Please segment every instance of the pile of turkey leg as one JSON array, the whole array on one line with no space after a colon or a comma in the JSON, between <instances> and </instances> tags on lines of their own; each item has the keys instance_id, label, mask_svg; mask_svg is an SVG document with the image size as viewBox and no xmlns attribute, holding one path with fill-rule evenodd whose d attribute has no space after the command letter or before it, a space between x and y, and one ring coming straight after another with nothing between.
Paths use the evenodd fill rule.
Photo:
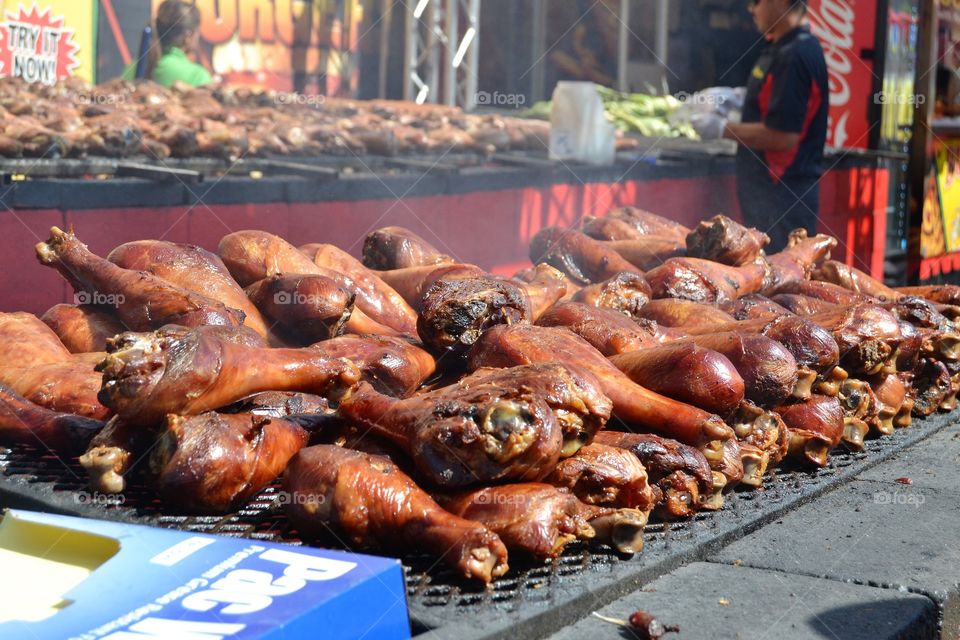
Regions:
<instances>
[{"instance_id":1,"label":"pile of turkey leg","mask_svg":"<svg viewBox=\"0 0 960 640\"><path fill-rule=\"evenodd\" d=\"M822 467L835 447L861 451L865 438L886 436L915 417L954 408L960 377L960 341L952 323L960 311L960 287L890 288L852 267L828 259L835 239L795 232L786 251L764 256L765 235L719 215L692 230L643 210L624 208L584 221L581 230L545 228L530 241L531 268L506 279L453 259L405 228L387 227L368 234L360 262L332 244L293 245L264 231L239 231L222 238L217 255L195 246L150 240L122 244L104 258L93 254L78 238L57 228L35 249L40 262L57 270L89 304L54 306L40 318L24 312L0 316L0 444L27 445L80 459L96 492L123 492L133 473L150 484L173 512L230 513L282 476L283 505L298 531L310 540L332 531L349 545L382 552L434 554L469 579L488 582L508 571L508 554L556 557L571 540L589 540L629 554L640 551L647 519L680 519L719 508L734 486L761 487L766 474L783 461Z\"/></svg>"}]
</instances>

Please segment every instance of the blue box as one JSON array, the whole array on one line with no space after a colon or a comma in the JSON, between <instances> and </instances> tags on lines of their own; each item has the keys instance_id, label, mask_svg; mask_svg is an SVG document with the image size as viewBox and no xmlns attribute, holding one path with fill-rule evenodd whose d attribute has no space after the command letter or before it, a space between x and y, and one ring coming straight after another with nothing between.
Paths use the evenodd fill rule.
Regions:
<instances>
[{"instance_id":1,"label":"blue box","mask_svg":"<svg viewBox=\"0 0 960 640\"><path fill-rule=\"evenodd\" d=\"M6 605L0 605L0 638L123 640L168 638L225 639L363 638L367 640L411 637L402 568L398 560L350 553L9 509L0 523L0 598Z\"/></svg>"}]
</instances>

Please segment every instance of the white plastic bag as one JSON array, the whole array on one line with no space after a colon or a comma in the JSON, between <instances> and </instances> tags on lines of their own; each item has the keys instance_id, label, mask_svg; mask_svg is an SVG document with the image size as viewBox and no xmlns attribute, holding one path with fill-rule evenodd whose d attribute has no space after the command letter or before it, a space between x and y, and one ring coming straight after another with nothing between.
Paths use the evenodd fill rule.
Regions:
<instances>
[{"instance_id":1,"label":"white plastic bag","mask_svg":"<svg viewBox=\"0 0 960 640\"><path fill-rule=\"evenodd\" d=\"M552 94L550 142L549 157L555 160L570 160L599 165L613 165L615 152L615 127L606 117L603 103L592 82L576 82L560 81Z\"/></svg>"},{"instance_id":2,"label":"white plastic bag","mask_svg":"<svg viewBox=\"0 0 960 640\"><path fill-rule=\"evenodd\" d=\"M690 123L695 115L702 114L716 113L732 122L739 122L741 115L745 93L745 87L712 87L691 95L687 94L678 96L682 105L667 117L673 126L677 126Z\"/></svg>"}]
</instances>

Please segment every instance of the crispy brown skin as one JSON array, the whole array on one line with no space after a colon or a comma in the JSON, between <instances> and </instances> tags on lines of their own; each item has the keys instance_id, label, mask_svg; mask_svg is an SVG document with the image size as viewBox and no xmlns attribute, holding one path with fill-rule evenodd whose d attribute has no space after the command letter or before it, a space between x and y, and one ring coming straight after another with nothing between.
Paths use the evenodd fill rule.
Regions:
<instances>
[{"instance_id":1,"label":"crispy brown skin","mask_svg":"<svg viewBox=\"0 0 960 640\"><path fill-rule=\"evenodd\" d=\"M395 550L422 550L441 558L466 577L488 582L508 571L507 550L498 536L482 525L456 516L444 510L388 459L330 445L319 445L301 450L291 461L284 475L283 489L293 498L286 505L287 513L298 529L309 535L324 535L328 526L345 534L352 545L383 545Z\"/></svg>"},{"instance_id":2,"label":"crispy brown skin","mask_svg":"<svg viewBox=\"0 0 960 640\"><path fill-rule=\"evenodd\" d=\"M790 396L797 381L798 374L796 362L788 350L777 342L762 335L732 332L696 335L689 339L699 346L722 354L731 362L743 379L746 398L760 406L767 407L777 405Z\"/></svg>"},{"instance_id":3,"label":"crispy brown skin","mask_svg":"<svg viewBox=\"0 0 960 640\"><path fill-rule=\"evenodd\" d=\"M839 444L844 430L844 415L842 406L837 398L814 394L810 399L780 406L775 408L789 429L793 438L814 439L823 442L827 449L831 449ZM807 460L816 464L825 464L826 460L814 460L807 457ZM798 455L791 445L791 455Z\"/></svg>"},{"instance_id":4,"label":"crispy brown skin","mask_svg":"<svg viewBox=\"0 0 960 640\"><path fill-rule=\"evenodd\" d=\"M325 355L321 347L298 349L269 349L252 345L237 334L218 327L202 327L189 331L179 327L167 327L150 334L124 333L112 340L108 355L97 367L103 374L103 385L99 397L103 403L128 420L135 419L146 425L159 423L166 414L194 415L227 405L251 394L266 391L299 391L336 396L350 389L359 381L360 371L350 361Z\"/></svg>"},{"instance_id":5,"label":"crispy brown skin","mask_svg":"<svg viewBox=\"0 0 960 640\"><path fill-rule=\"evenodd\" d=\"M268 334L267 326L262 316L230 274L227 268L218 256L197 246L154 240L141 240L120 245L107 255L107 260L125 269L148 272L174 285L221 302L228 308L238 309L245 314L244 324L266 338Z\"/></svg>"},{"instance_id":6,"label":"crispy brown skin","mask_svg":"<svg viewBox=\"0 0 960 640\"><path fill-rule=\"evenodd\" d=\"M594 443L585 446L572 456L561 461L550 475L546 477L545 482L570 489L580 500L588 504L621 508L634 508L648 514L653 509L658 498L649 484L646 470L635 455L625 449Z\"/></svg>"},{"instance_id":7,"label":"crispy brown skin","mask_svg":"<svg viewBox=\"0 0 960 640\"><path fill-rule=\"evenodd\" d=\"M398 292L413 309L419 310L424 291L436 282L442 279L460 279L474 277L482 277L488 275L480 268L474 265L454 263L449 264L414 267L378 272L378 276L388 285Z\"/></svg>"},{"instance_id":8,"label":"crispy brown skin","mask_svg":"<svg viewBox=\"0 0 960 640\"><path fill-rule=\"evenodd\" d=\"M102 421L67 413L54 411L35 404L27 400L5 384L0 383L0 444L7 445L24 444L51 451L58 454L68 455L84 451L89 442L104 425Z\"/></svg>"},{"instance_id":9,"label":"crispy brown skin","mask_svg":"<svg viewBox=\"0 0 960 640\"><path fill-rule=\"evenodd\" d=\"M746 333L757 333L768 337L783 345L793 356L798 366L808 367L816 371L825 371L835 366L840 359L840 350L836 341L830 331L810 320L792 315L738 321L712 326L687 326L681 328L691 335L732 331Z\"/></svg>"},{"instance_id":10,"label":"crispy brown skin","mask_svg":"<svg viewBox=\"0 0 960 640\"><path fill-rule=\"evenodd\" d=\"M701 347L691 340L655 346L611 356L611 362L637 384L663 395L721 416L727 416L737 408L744 397L745 389L744 380L727 357L715 351Z\"/></svg>"},{"instance_id":11,"label":"crispy brown skin","mask_svg":"<svg viewBox=\"0 0 960 640\"><path fill-rule=\"evenodd\" d=\"M637 457L647 470L649 480L659 488L663 496L659 511L666 516L680 518L690 516L697 510L700 499L710 494L713 482L709 463L700 451L676 441L651 434L640 434L602 430L596 436L594 442L627 450Z\"/></svg>"},{"instance_id":12,"label":"crispy brown skin","mask_svg":"<svg viewBox=\"0 0 960 640\"><path fill-rule=\"evenodd\" d=\"M780 288L790 283L808 279L815 266L828 259L831 251L836 245L836 239L819 233L810 239L805 230L799 229L790 234L787 247L783 251L767 256L767 261L770 271L762 292L767 295L777 292Z\"/></svg>"},{"instance_id":13,"label":"crispy brown skin","mask_svg":"<svg viewBox=\"0 0 960 640\"><path fill-rule=\"evenodd\" d=\"M888 302L895 301L902 296L903 292L888 287L857 268L832 260L827 260L811 273L812 279L833 283L854 292L860 293L877 299L882 302ZM915 290L914 293L924 294Z\"/></svg>"},{"instance_id":14,"label":"crispy brown skin","mask_svg":"<svg viewBox=\"0 0 960 640\"><path fill-rule=\"evenodd\" d=\"M549 484L529 482L486 487L448 496L439 496L440 503L449 512L462 518L480 523L498 535L509 549L527 552L537 557L556 557L573 539L593 537L594 533L588 523L590 511L568 490L558 488Z\"/></svg>"},{"instance_id":15,"label":"crispy brown skin","mask_svg":"<svg viewBox=\"0 0 960 640\"><path fill-rule=\"evenodd\" d=\"M395 443L413 459L422 474L440 487L459 487L485 482L508 480L540 480L552 471L566 447L571 444L568 455L590 439L609 417L611 406L590 374L580 369L554 364L480 370L463 378L456 384L401 400L379 394L366 384L341 403L338 414Z\"/></svg>"},{"instance_id":16,"label":"crispy brown skin","mask_svg":"<svg viewBox=\"0 0 960 640\"><path fill-rule=\"evenodd\" d=\"M378 321L410 335L415 335L416 313L401 295L376 274L346 252L331 244L321 244L313 243L300 248L312 259L317 266L343 274L352 280L356 288L355 292L361 303L361 309L366 313ZM364 305L371 306L369 311Z\"/></svg>"},{"instance_id":17,"label":"crispy brown skin","mask_svg":"<svg viewBox=\"0 0 960 640\"><path fill-rule=\"evenodd\" d=\"M342 288L356 296L356 305L368 316L380 323L411 336L415 335L416 314L395 292L372 273L364 268L362 272L354 268L349 272L342 269L326 266L321 267L300 250L275 235L260 231L249 230L232 233L220 240L219 254L235 279L244 287L270 276L289 274L308 274L325 276L332 279ZM364 279L358 280L354 272L361 273ZM343 260L345 267L356 266Z\"/></svg>"},{"instance_id":18,"label":"crispy brown skin","mask_svg":"<svg viewBox=\"0 0 960 640\"><path fill-rule=\"evenodd\" d=\"M736 268L711 261L694 258L671 258L662 265L646 273L646 279L650 283L653 298L678 298L700 302L719 304L762 290L768 276L768 267L763 258Z\"/></svg>"},{"instance_id":19,"label":"crispy brown skin","mask_svg":"<svg viewBox=\"0 0 960 640\"><path fill-rule=\"evenodd\" d=\"M639 316L656 322L660 325L668 327L711 326L731 322L735 319L729 314L712 305L700 303L681 299L663 298L650 301L637 312Z\"/></svg>"},{"instance_id":20,"label":"crispy brown skin","mask_svg":"<svg viewBox=\"0 0 960 640\"><path fill-rule=\"evenodd\" d=\"M308 433L295 422L246 413L226 414L208 412L197 416L168 415L157 447L152 450L150 464L156 478L158 492L166 503L193 511L213 513L226 513L245 502L281 474L292 456L307 444Z\"/></svg>"},{"instance_id":21,"label":"crispy brown skin","mask_svg":"<svg viewBox=\"0 0 960 640\"><path fill-rule=\"evenodd\" d=\"M960 286L954 285L927 285L925 286L897 287L893 291L900 294L918 296L934 302L943 304L956 305L960 304Z\"/></svg>"},{"instance_id":22,"label":"crispy brown skin","mask_svg":"<svg viewBox=\"0 0 960 640\"><path fill-rule=\"evenodd\" d=\"M730 451L725 451L716 461L719 471L733 483L738 482L743 472L732 430L717 416L702 410L665 397L638 385L630 380L587 342L566 329L521 325L500 325L486 332L468 354L470 367L491 366L508 367L534 362L566 362L586 369L594 375L613 404L615 417L624 423L655 432L694 446L703 446L720 441L733 444Z\"/></svg>"},{"instance_id":23,"label":"crispy brown skin","mask_svg":"<svg viewBox=\"0 0 960 640\"><path fill-rule=\"evenodd\" d=\"M366 236L363 247L363 264L370 269L385 270L440 264L454 261L452 258L442 253L423 238L406 228L394 226L387 226L371 232Z\"/></svg>"},{"instance_id":24,"label":"crispy brown skin","mask_svg":"<svg viewBox=\"0 0 960 640\"><path fill-rule=\"evenodd\" d=\"M92 253L72 234L53 227L48 241L36 245L37 257L42 264L54 267L77 291L100 296L109 296L118 318L129 330L142 331L153 330L167 324L178 324L184 326L218 325L239 326L243 324L243 313L209 297L186 290L148 273L124 269Z\"/></svg>"},{"instance_id":25,"label":"crispy brown skin","mask_svg":"<svg viewBox=\"0 0 960 640\"><path fill-rule=\"evenodd\" d=\"M605 246L614 250L622 257L638 269L644 271L661 265L666 259L687 255L687 251L683 244L673 239L656 236L643 236L636 239L616 240L603 242Z\"/></svg>"},{"instance_id":26,"label":"crispy brown skin","mask_svg":"<svg viewBox=\"0 0 960 640\"><path fill-rule=\"evenodd\" d=\"M528 297L522 288L506 280L483 276L460 279L443 279L435 281L423 294L417 326L419 335L424 344L438 352L450 351L459 354L473 344L487 328L501 324L512 324L531 320L532 313Z\"/></svg>"},{"instance_id":27,"label":"crispy brown skin","mask_svg":"<svg viewBox=\"0 0 960 640\"><path fill-rule=\"evenodd\" d=\"M545 262L562 271L576 283L585 284L601 282L622 272L632 272L642 276L642 272L613 249L598 241L576 230L556 227L547 227L538 232L531 240L529 250L530 261L535 264Z\"/></svg>"},{"instance_id":28,"label":"crispy brown skin","mask_svg":"<svg viewBox=\"0 0 960 640\"><path fill-rule=\"evenodd\" d=\"M789 311L761 294L750 294L720 305L721 310L731 315L735 320L763 319L772 318L782 315L790 315Z\"/></svg>"},{"instance_id":29,"label":"crispy brown skin","mask_svg":"<svg viewBox=\"0 0 960 640\"><path fill-rule=\"evenodd\" d=\"M592 306L609 309L635 317L639 317L637 312L650 301L650 287L644 278L638 274L630 272L622 272L602 282L586 286L573 293L571 300L577 302L581 302Z\"/></svg>"},{"instance_id":30,"label":"crispy brown skin","mask_svg":"<svg viewBox=\"0 0 960 640\"><path fill-rule=\"evenodd\" d=\"M71 353L62 343L54 331L34 315L26 312L0 312L0 367L16 367L20 368L65 362L71 360Z\"/></svg>"},{"instance_id":31,"label":"crispy brown skin","mask_svg":"<svg viewBox=\"0 0 960 640\"><path fill-rule=\"evenodd\" d=\"M567 280L561 272L547 264L541 263L534 268L528 280L510 279L511 283L521 288L527 295L530 311L530 320L534 321L567 294L568 284Z\"/></svg>"},{"instance_id":32,"label":"crispy brown skin","mask_svg":"<svg viewBox=\"0 0 960 640\"><path fill-rule=\"evenodd\" d=\"M364 379L368 382L379 392L399 397L406 397L413 394L436 370L436 362L430 354L402 338L372 335L344 335L319 343L315 345L329 358L346 358L359 367Z\"/></svg>"},{"instance_id":33,"label":"crispy brown skin","mask_svg":"<svg viewBox=\"0 0 960 640\"><path fill-rule=\"evenodd\" d=\"M779 293L773 295L771 299L776 303L787 309L792 313L802 316L807 316L824 311L829 311L837 307L836 304L812 297L796 293Z\"/></svg>"},{"instance_id":34,"label":"crispy brown skin","mask_svg":"<svg viewBox=\"0 0 960 640\"><path fill-rule=\"evenodd\" d=\"M760 254L762 250L770 241L769 237L759 230L745 227L726 216L721 214L700 223L686 238L687 256L706 259L733 266L740 266L754 261Z\"/></svg>"},{"instance_id":35,"label":"crispy brown skin","mask_svg":"<svg viewBox=\"0 0 960 640\"><path fill-rule=\"evenodd\" d=\"M648 236L626 221L610 217L599 217L585 216L580 231L592 238L603 241L613 241L639 239ZM679 243L683 240L672 236L665 236L672 240Z\"/></svg>"},{"instance_id":36,"label":"crispy brown skin","mask_svg":"<svg viewBox=\"0 0 960 640\"><path fill-rule=\"evenodd\" d=\"M655 323L639 323L632 320L625 315L606 308L599 308L576 302L567 302L555 305L538 319L537 324L546 327L562 327L568 329L588 342L605 357L658 345L663 341Z\"/></svg>"},{"instance_id":37,"label":"crispy brown skin","mask_svg":"<svg viewBox=\"0 0 960 640\"><path fill-rule=\"evenodd\" d=\"M628 224L633 228L644 235L656 235L676 238L679 242L683 242L691 230L683 225L667 218L636 207L625 206L608 212L606 217L615 220L620 220Z\"/></svg>"},{"instance_id":38,"label":"crispy brown skin","mask_svg":"<svg viewBox=\"0 0 960 640\"><path fill-rule=\"evenodd\" d=\"M72 353L82 353L104 351L107 339L126 330L122 323L112 314L103 309L90 305L57 304L50 308L41 316L41 320L55 332L65 347Z\"/></svg>"},{"instance_id":39,"label":"crispy brown skin","mask_svg":"<svg viewBox=\"0 0 960 640\"><path fill-rule=\"evenodd\" d=\"M301 275L275 275L256 282L246 288L246 294L266 318L282 327L284 333L297 343L303 345L326 339L340 334L353 311L354 296L338 286L334 281L324 276L305 274Z\"/></svg>"}]
</instances>

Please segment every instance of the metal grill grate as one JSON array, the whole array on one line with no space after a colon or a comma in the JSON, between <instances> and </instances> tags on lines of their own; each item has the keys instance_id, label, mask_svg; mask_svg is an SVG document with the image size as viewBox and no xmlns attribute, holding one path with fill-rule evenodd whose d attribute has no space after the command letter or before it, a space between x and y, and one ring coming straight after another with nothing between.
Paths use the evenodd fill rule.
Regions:
<instances>
[{"instance_id":1,"label":"metal grill grate","mask_svg":"<svg viewBox=\"0 0 960 640\"><path fill-rule=\"evenodd\" d=\"M859 453L835 452L827 468L812 470L786 467L774 471L761 490L738 490L729 496L723 511L699 514L690 520L670 523L655 522L647 526L644 552L629 559L606 546L572 542L561 557L546 561L510 556L511 571L487 588L461 580L456 573L428 557L413 555L403 558L411 614L420 630L442 627L461 616L468 620L491 610L541 611L543 607L557 607L561 595L568 597L573 587L614 594L613 583L629 576L641 583L685 561L745 534L788 508L806 501L952 422L951 416L936 416L882 439L868 441L866 451ZM0 449L0 501L28 497L49 510L206 533L301 544L298 533L286 518L276 498L278 485L268 487L239 511L225 516L198 516L169 513L145 484L134 482L121 499L86 494L85 474L80 466L27 446L13 450ZM492 637L487 631L474 630L474 637ZM494 637L509 637L509 629L503 633Z\"/></svg>"}]
</instances>

